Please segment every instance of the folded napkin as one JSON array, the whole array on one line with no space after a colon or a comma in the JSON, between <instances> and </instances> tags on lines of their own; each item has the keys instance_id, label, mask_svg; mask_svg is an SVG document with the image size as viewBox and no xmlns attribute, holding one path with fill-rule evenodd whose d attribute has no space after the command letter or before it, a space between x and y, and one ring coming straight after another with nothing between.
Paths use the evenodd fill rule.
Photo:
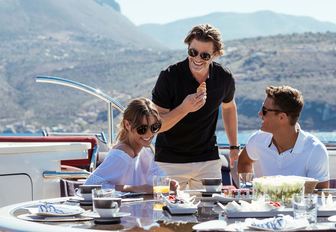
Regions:
<instances>
[{"instance_id":1,"label":"folded napkin","mask_svg":"<svg viewBox=\"0 0 336 232\"><path fill-rule=\"evenodd\" d=\"M292 216L288 215L279 215L278 217L262 219L248 218L244 221L247 225L262 229L268 229L276 231L294 229L294 228L298 228L305 227L309 225L309 222L305 219L294 219Z\"/></svg>"},{"instance_id":2,"label":"folded napkin","mask_svg":"<svg viewBox=\"0 0 336 232\"><path fill-rule=\"evenodd\" d=\"M200 231L225 231L226 229L227 224L226 221L222 220L210 220L212 221L208 221L194 225L192 228L193 230Z\"/></svg>"},{"instance_id":3,"label":"folded napkin","mask_svg":"<svg viewBox=\"0 0 336 232\"><path fill-rule=\"evenodd\" d=\"M41 213L50 213L61 214L65 214L65 212L61 209L57 206L59 205L55 205L51 203L45 203L38 206L38 212Z\"/></svg>"},{"instance_id":4,"label":"folded napkin","mask_svg":"<svg viewBox=\"0 0 336 232\"><path fill-rule=\"evenodd\" d=\"M42 204L24 208L26 209L32 214L38 215L41 216L69 216L78 215L84 212L85 210L78 206L72 205L61 204L51 203L40 203Z\"/></svg>"}]
</instances>

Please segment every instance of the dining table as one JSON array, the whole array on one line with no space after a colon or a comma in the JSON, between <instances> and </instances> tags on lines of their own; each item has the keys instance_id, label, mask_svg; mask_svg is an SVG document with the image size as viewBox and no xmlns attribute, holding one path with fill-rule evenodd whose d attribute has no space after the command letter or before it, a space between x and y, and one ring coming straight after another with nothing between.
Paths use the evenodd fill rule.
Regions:
<instances>
[{"instance_id":1,"label":"dining table","mask_svg":"<svg viewBox=\"0 0 336 232\"><path fill-rule=\"evenodd\" d=\"M196 213L185 215L172 215L166 210L162 201L154 200L152 195L143 195L133 198L123 198L119 212L123 215L118 220L112 221L101 221L95 214L91 202L84 202L75 197L66 197L24 202L7 206L0 208L0 231L46 231L50 232L57 231L100 231L104 230L111 231L161 231L165 232L178 231L184 232L193 231L193 227L199 223L211 221L224 221L229 226L219 229L223 231L246 231L253 230L242 226L246 218L242 217L231 218L227 216L216 200L211 197L202 197L202 195L197 195L196 201L200 201ZM46 217L39 220L29 217L31 215L28 209L44 203L53 204L59 204L73 206L80 206L84 212L83 214L71 217L62 217L55 221L52 217ZM328 217L318 217L318 221L316 225L306 228L301 228L302 231L329 231L336 230L335 223L328 221Z\"/></svg>"}]
</instances>

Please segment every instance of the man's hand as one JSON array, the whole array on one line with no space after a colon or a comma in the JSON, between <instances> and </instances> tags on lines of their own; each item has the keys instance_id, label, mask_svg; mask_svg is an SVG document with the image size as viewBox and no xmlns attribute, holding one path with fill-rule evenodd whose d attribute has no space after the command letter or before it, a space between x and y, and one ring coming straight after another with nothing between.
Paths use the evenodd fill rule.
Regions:
<instances>
[{"instance_id":1,"label":"man's hand","mask_svg":"<svg viewBox=\"0 0 336 232\"><path fill-rule=\"evenodd\" d=\"M206 101L206 92L198 92L200 93L190 94L183 100L182 105L182 106L186 112L191 113L189 112L194 112L198 110L202 107L203 107Z\"/></svg>"}]
</instances>

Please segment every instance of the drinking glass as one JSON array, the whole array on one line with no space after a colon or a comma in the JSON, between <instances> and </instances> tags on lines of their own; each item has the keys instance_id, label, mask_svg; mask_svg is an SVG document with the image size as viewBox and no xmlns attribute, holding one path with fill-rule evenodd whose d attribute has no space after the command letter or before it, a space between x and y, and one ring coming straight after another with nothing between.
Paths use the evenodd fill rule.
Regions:
<instances>
[{"instance_id":1,"label":"drinking glass","mask_svg":"<svg viewBox=\"0 0 336 232\"><path fill-rule=\"evenodd\" d=\"M300 219L304 218L307 219L310 224L316 224L317 220L317 201L318 197L317 194L305 194L307 195L299 194L294 194L292 197L292 202L294 218L296 219Z\"/></svg>"},{"instance_id":2,"label":"drinking glass","mask_svg":"<svg viewBox=\"0 0 336 232\"><path fill-rule=\"evenodd\" d=\"M154 199L157 200L161 200L161 195L169 195L170 187L170 178L166 176L162 176L154 175L153 178L153 189Z\"/></svg>"},{"instance_id":3,"label":"drinking glass","mask_svg":"<svg viewBox=\"0 0 336 232\"><path fill-rule=\"evenodd\" d=\"M252 188L252 183L254 175L253 173L239 173L239 188Z\"/></svg>"}]
</instances>

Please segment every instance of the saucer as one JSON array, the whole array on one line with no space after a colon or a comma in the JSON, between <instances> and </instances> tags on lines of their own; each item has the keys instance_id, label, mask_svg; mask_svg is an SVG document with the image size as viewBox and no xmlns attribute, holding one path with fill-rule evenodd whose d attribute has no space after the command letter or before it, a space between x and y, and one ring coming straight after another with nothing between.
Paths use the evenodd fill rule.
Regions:
<instances>
[{"instance_id":1,"label":"saucer","mask_svg":"<svg viewBox=\"0 0 336 232\"><path fill-rule=\"evenodd\" d=\"M122 212L118 212L112 217L106 218L105 216L104 218L100 217L97 213L94 217L94 222L97 224L114 224L120 223L122 217L130 216L131 215L130 213Z\"/></svg>"},{"instance_id":2,"label":"saucer","mask_svg":"<svg viewBox=\"0 0 336 232\"><path fill-rule=\"evenodd\" d=\"M95 224L119 224L121 222L121 218L119 217L115 217L117 218L95 218L94 221Z\"/></svg>"}]
</instances>

